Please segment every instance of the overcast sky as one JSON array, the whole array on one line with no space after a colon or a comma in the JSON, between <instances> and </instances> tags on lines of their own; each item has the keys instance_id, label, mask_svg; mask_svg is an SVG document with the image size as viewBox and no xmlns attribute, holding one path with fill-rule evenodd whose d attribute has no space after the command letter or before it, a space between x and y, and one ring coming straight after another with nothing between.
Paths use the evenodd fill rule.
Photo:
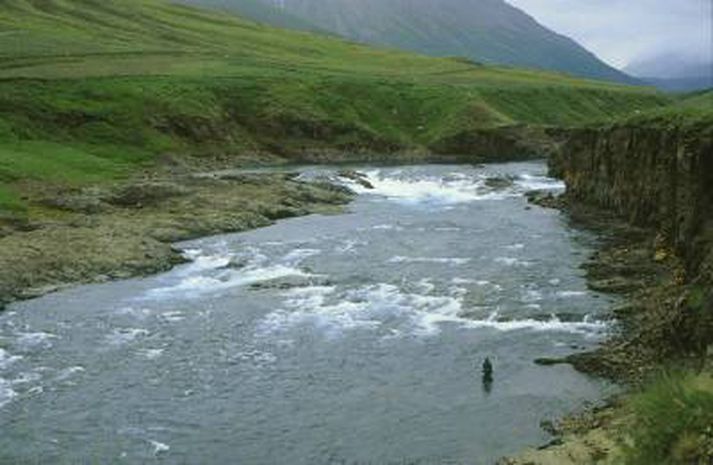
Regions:
<instances>
[{"instance_id":1,"label":"overcast sky","mask_svg":"<svg viewBox=\"0 0 713 465\"><path fill-rule=\"evenodd\" d=\"M713 0L506 0L524 10L544 25L560 33L570 36L609 63L617 67L623 67L632 61L642 60L657 55L674 54L688 58L711 60L713 9Z\"/></svg>"}]
</instances>

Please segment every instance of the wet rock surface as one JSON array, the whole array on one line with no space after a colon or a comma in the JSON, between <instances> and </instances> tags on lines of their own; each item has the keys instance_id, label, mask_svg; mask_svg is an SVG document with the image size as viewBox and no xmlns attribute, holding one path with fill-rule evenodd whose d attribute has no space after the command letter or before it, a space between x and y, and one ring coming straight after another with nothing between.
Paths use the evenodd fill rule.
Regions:
<instances>
[{"instance_id":1,"label":"wet rock surface","mask_svg":"<svg viewBox=\"0 0 713 465\"><path fill-rule=\"evenodd\" d=\"M373 185L368 179L368 175L354 170L342 170L337 173L337 176L354 182L360 185L365 188L370 190L375 189Z\"/></svg>"},{"instance_id":2,"label":"wet rock surface","mask_svg":"<svg viewBox=\"0 0 713 465\"><path fill-rule=\"evenodd\" d=\"M179 177L162 180L134 181L117 187L58 193L53 197L39 200L46 207L63 213L35 220L32 230L13 229L0 238L0 303L35 297L78 283L99 282L165 271L186 260L171 246L172 242L220 233L241 231L269 225L277 219L313 213L337 211L352 198L349 192L329 185L301 182L284 173L269 173L216 177Z\"/></svg>"}]
</instances>

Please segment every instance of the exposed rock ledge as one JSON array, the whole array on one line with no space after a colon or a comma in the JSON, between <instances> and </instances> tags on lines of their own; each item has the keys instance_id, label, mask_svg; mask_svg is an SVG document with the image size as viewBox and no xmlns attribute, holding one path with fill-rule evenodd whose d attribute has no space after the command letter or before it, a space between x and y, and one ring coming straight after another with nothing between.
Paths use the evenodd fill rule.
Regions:
<instances>
[{"instance_id":1,"label":"exposed rock ledge","mask_svg":"<svg viewBox=\"0 0 713 465\"><path fill-rule=\"evenodd\" d=\"M626 295L626 303L613 310L621 330L595 352L571 357L567 360L580 370L611 377L623 382L637 383L662 364L672 363L695 370L710 369L713 355L713 125L710 121L691 125L672 122L669 126L625 124L604 128L592 128L552 132L562 143L550 160L551 173L565 181L568 192L562 200L571 218L603 233L608 239L586 267L591 286L601 290ZM627 410L619 405L610 405L603 409L563 420L564 426L556 431L557 437L551 444L527 451L516 457L503 459L498 463L510 465L548 465L615 464L624 463L620 441L625 438L628 425ZM587 417L589 422L573 428L572 423ZM626 395L618 401L626 405Z\"/></svg>"},{"instance_id":2,"label":"exposed rock ledge","mask_svg":"<svg viewBox=\"0 0 713 465\"><path fill-rule=\"evenodd\" d=\"M309 183L296 181L293 174L240 174L201 176L187 175L135 181L112 187L48 193L36 202L46 204L48 213L21 227L0 232L0 306L14 300L36 297L73 284L104 281L164 271L183 261L181 254L171 246L173 242L214 234L239 231L268 225L278 219L318 212L336 211L353 197L348 189L325 183Z\"/></svg>"}]
</instances>

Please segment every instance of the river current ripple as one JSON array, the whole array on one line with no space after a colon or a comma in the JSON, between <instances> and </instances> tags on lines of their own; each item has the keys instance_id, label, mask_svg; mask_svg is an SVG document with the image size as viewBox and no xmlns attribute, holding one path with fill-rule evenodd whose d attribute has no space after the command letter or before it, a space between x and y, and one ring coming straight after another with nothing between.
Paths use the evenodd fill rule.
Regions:
<instances>
[{"instance_id":1,"label":"river current ripple","mask_svg":"<svg viewBox=\"0 0 713 465\"><path fill-rule=\"evenodd\" d=\"M563 190L561 183L546 176L543 163L514 163L482 166L416 166L393 168L362 167L374 189L341 180L360 194L345 214L291 219L260 230L201 239L179 245L191 262L154 277L81 287L10 306L0 319L0 463L353 464L488 464L500 456L548 440L538 423L601 397L613 388L564 366L538 367L531 362L538 357L556 357L593 347L606 333L608 325L601 316L610 300L588 290L580 267L597 239L571 227L560 212L527 205L524 194L531 189ZM480 365L486 356L494 363L494 382L485 386L481 383ZM305 167L302 178L335 177L335 170Z\"/></svg>"}]
</instances>

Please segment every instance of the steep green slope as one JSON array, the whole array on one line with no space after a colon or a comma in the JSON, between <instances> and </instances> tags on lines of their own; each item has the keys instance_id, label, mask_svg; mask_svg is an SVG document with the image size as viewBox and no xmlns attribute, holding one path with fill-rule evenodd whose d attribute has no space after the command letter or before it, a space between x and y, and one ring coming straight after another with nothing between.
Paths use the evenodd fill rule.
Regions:
<instances>
[{"instance_id":1,"label":"steep green slope","mask_svg":"<svg viewBox=\"0 0 713 465\"><path fill-rule=\"evenodd\" d=\"M436 56L461 56L483 62L560 71L585 77L631 83L636 80L607 65L570 38L557 34L536 22L533 18L502 0L329 0L258 0L267 6L280 7L285 15L300 18L323 29L360 42L405 49ZM221 8L231 7L235 11L257 20L281 26L286 24L278 15L268 19L265 15L252 13L254 0L221 0ZM195 5L215 7L216 0L181 0Z\"/></svg>"},{"instance_id":2,"label":"steep green slope","mask_svg":"<svg viewBox=\"0 0 713 465\"><path fill-rule=\"evenodd\" d=\"M271 25L276 27L307 31L320 31L320 28L308 21L291 14L276 4L259 0L242 0L237 4L230 0L201 0L199 4L192 0L176 0L177 4L198 5L202 7L236 13L242 17L249 18L255 21Z\"/></svg>"},{"instance_id":3,"label":"steep green slope","mask_svg":"<svg viewBox=\"0 0 713 465\"><path fill-rule=\"evenodd\" d=\"M664 104L668 100L651 90L575 79L563 75L478 65L455 59L436 59L405 53L375 49L307 33L279 30L220 13L207 12L151 0L1 0L0 5L0 205L13 216L34 202L25 194L52 185L81 185L120 178L162 164L243 164L288 159L319 158L320 154L423 152L440 147L468 154L478 147L442 143L460 134L521 123L574 124Z\"/></svg>"}]
</instances>

